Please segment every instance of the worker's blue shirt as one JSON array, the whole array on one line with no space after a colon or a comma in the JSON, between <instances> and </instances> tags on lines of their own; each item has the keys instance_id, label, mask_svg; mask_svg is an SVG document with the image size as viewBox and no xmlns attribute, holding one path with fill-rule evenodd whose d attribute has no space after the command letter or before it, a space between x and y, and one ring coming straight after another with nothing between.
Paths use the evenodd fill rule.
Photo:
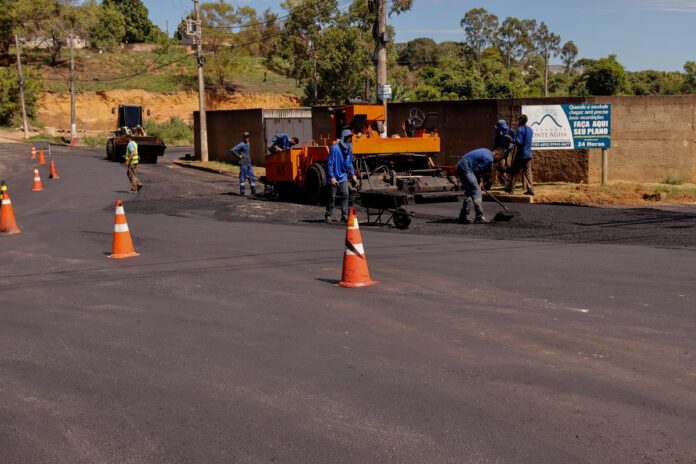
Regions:
<instances>
[{"instance_id":1,"label":"worker's blue shirt","mask_svg":"<svg viewBox=\"0 0 696 464\"><path fill-rule=\"evenodd\" d=\"M341 148L340 144L337 143L331 146L327 163L328 171L328 183L330 184L332 178L334 178L340 183L348 180L349 174L352 178L354 174L352 147L348 147L347 149Z\"/></svg>"},{"instance_id":2,"label":"worker's blue shirt","mask_svg":"<svg viewBox=\"0 0 696 464\"><path fill-rule=\"evenodd\" d=\"M515 138L515 134L513 130L507 127L503 128L496 129L495 143L494 141L494 148L498 147L506 151L509 149L513 139Z\"/></svg>"},{"instance_id":3,"label":"worker's blue shirt","mask_svg":"<svg viewBox=\"0 0 696 464\"><path fill-rule=\"evenodd\" d=\"M485 148L480 148L475 150L474 150L467 153L461 158L457 166L458 171L471 172L478 175L487 170L494 162L492 151Z\"/></svg>"},{"instance_id":4,"label":"worker's blue shirt","mask_svg":"<svg viewBox=\"0 0 696 464\"><path fill-rule=\"evenodd\" d=\"M533 130L529 127L525 125L518 128L517 134L514 140L514 142L517 147L517 152L516 156L520 159L532 159L532 148Z\"/></svg>"},{"instance_id":5,"label":"worker's blue shirt","mask_svg":"<svg viewBox=\"0 0 696 464\"><path fill-rule=\"evenodd\" d=\"M277 146L281 150L286 150L291 148L290 142L290 138L287 134L281 133L277 133L274 137L271 142L271 146Z\"/></svg>"},{"instance_id":6,"label":"worker's blue shirt","mask_svg":"<svg viewBox=\"0 0 696 464\"><path fill-rule=\"evenodd\" d=\"M243 141L237 145L230 149L230 152L240 157L239 165L251 165L250 155L250 151L249 144Z\"/></svg>"}]
</instances>

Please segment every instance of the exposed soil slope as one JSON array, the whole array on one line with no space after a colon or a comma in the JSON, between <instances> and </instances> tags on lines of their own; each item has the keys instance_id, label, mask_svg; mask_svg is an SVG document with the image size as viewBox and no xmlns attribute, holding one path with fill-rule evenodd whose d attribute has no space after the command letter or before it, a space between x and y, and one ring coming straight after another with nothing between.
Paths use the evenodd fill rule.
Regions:
<instances>
[{"instance_id":1,"label":"exposed soil slope","mask_svg":"<svg viewBox=\"0 0 696 464\"><path fill-rule=\"evenodd\" d=\"M198 109L198 93L189 91L166 93L154 93L136 89L134 90L117 90L90 92L81 92L76 94L76 121L78 130L97 131L111 131L115 125L115 118L110 109L121 104L135 104L143 106L151 112L150 118L157 121L165 121L172 117L176 116L185 121L192 121L192 112ZM296 107L300 105L300 100L296 95L263 93L254 94L207 95L207 109L214 110L260 108L281 108ZM70 93L46 92L41 95L38 104L38 120L43 126L60 129L70 129Z\"/></svg>"}]
</instances>

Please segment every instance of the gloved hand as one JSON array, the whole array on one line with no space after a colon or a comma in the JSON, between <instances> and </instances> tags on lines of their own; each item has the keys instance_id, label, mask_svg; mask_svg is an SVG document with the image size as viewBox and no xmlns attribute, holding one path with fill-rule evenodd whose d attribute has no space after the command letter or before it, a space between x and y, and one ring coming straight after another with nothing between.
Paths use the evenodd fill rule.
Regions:
<instances>
[{"instance_id":1,"label":"gloved hand","mask_svg":"<svg viewBox=\"0 0 696 464\"><path fill-rule=\"evenodd\" d=\"M337 185L338 183L336 179L335 178L331 178L330 181L332 185Z\"/></svg>"}]
</instances>

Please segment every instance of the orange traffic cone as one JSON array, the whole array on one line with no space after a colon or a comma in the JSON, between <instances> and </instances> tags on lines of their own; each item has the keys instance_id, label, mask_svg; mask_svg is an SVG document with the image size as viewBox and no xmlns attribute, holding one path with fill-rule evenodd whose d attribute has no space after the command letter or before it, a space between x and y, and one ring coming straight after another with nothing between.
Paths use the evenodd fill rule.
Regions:
<instances>
[{"instance_id":1,"label":"orange traffic cone","mask_svg":"<svg viewBox=\"0 0 696 464\"><path fill-rule=\"evenodd\" d=\"M54 161L51 158L50 165L50 171L49 178L52 179L59 179Z\"/></svg>"},{"instance_id":2,"label":"orange traffic cone","mask_svg":"<svg viewBox=\"0 0 696 464\"><path fill-rule=\"evenodd\" d=\"M35 166L34 172L33 185L32 191L42 191L42 185L40 175L37 167Z\"/></svg>"},{"instance_id":3,"label":"orange traffic cone","mask_svg":"<svg viewBox=\"0 0 696 464\"><path fill-rule=\"evenodd\" d=\"M2 194L2 199L1 201L2 205L0 213L0 234L14 234L22 232L17 225L13 209L9 196L6 190Z\"/></svg>"},{"instance_id":4,"label":"orange traffic cone","mask_svg":"<svg viewBox=\"0 0 696 464\"><path fill-rule=\"evenodd\" d=\"M31 155L31 159L36 159L36 150L35 146L32 145Z\"/></svg>"},{"instance_id":5,"label":"orange traffic cone","mask_svg":"<svg viewBox=\"0 0 696 464\"><path fill-rule=\"evenodd\" d=\"M343 264L343 269L341 282L338 285L346 287L362 287L375 285L377 282L371 280L364 251L357 218L354 209L351 207L347 223L346 236L345 243L346 247Z\"/></svg>"},{"instance_id":6,"label":"orange traffic cone","mask_svg":"<svg viewBox=\"0 0 696 464\"><path fill-rule=\"evenodd\" d=\"M39 154L39 159L38 164L41 165L46 164L44 156L43 149L40 149Z\"/></svg>"},{"instance_id":7,"label":"orange traffic cone","mask_svg":"<svg viewBox=\"0 0 696 464\"><path fill-rule=\"evenodd\" d=\"M138 256L134 249L125 214L122 201L117 199L115 207L115 222L114 229L112 253L108 258L126 258L136 256Z\"/></svg>"}]
</instances>

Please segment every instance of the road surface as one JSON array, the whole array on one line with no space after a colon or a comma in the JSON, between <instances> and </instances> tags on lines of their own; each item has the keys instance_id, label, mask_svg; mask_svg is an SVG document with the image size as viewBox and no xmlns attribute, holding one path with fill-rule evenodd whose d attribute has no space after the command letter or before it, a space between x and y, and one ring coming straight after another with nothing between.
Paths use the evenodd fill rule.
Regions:
<instances>
[{"instance_id":1,"label":"road surface","mask_svg":"<svg viewBox=\"0 0 696 464\"><path fill-rule=\"evenodd\" d=\"M142 193L130 196L124 167L102 160L102 150L54 148L60 180L43 179L44 192L31 192L32 165L24 145L0 145L0 154L21 234L0 237L0 463L625 463L696 463L696 277L696 215L693 210L615 209L518 206L523 216L506 225L460 226L452 223L459 205L421 205L412 229L361 227L370 271L378 286L356 290L339 288L345 229L316 222L324 216L320 207L238 198L234 179L176 167L168 162L141 166ZM122 197L138 258L110 260L115 200Z\"/></svg>"}]
</instances>

